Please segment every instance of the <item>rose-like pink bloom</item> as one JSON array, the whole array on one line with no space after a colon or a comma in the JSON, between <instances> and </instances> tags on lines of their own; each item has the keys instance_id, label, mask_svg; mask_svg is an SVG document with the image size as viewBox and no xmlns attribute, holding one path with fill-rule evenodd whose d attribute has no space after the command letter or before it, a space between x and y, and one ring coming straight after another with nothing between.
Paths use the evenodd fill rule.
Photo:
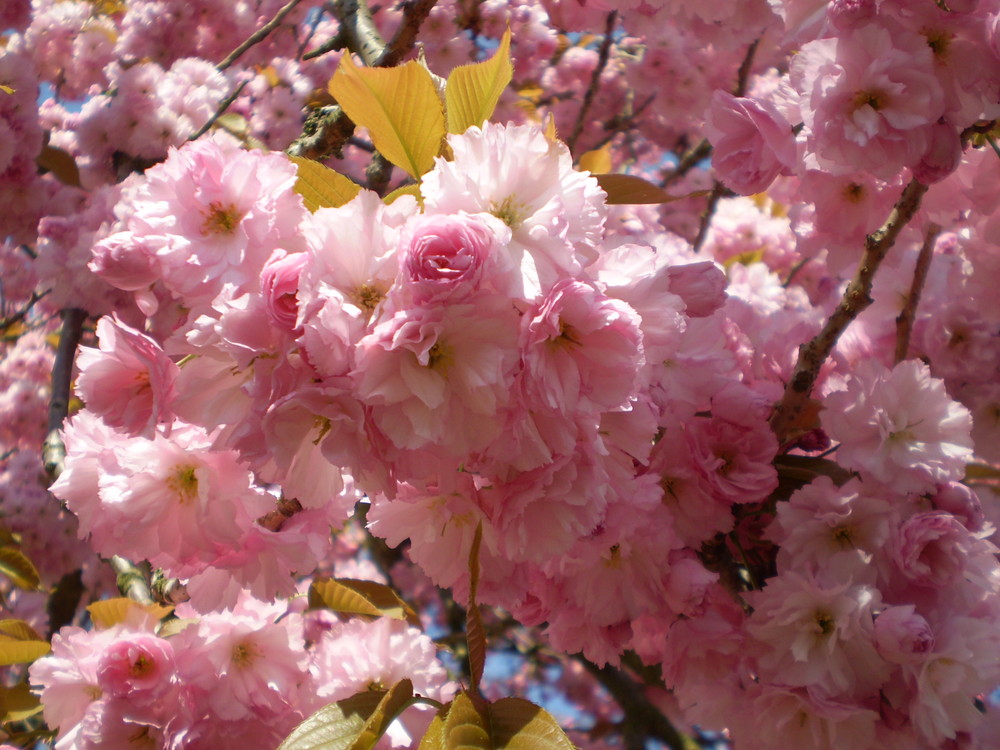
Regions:
<instances>
[{"instance_id":1,"label":"rose-like pink bloom","mask_svg":"<svg viewBox=\"0 0 1000 750\"><path fill-rule=\"evenodd\" d=\"M686 306L685 311L690 317L708 317L724 304L726 296L725 292L727 284L726 275L716 263L708 261L671 266L668 270L671 292L681 297Z\"/></svg>"},{"instance_id":2,"label":"rose-like pink bloom","mask_svg":"<svg viewBox=\"0 0 1000 750\"><path fill-rule=\"evenodd\" d=\"M156 244L130 232L117 232L96 243L92 249L93 257L87 267L116 288L128 291L136 291L148 287L160 278L162 272L156 254Z\"/></svg>"},{"instance_id":3,"label":"rose-like pink bloom","mask_svg":"<svg viewBox=\"0 0 1000 750\"><path fill-rule=\"evenodd\" d=\"M966 408L949 398L942 381L931 377L927 365L917 360L905 360L889 371L872 360L857 367L844 390L835 391L826 397L821 419L824 428L834 440L841 441L836 455L839 462L850 469L867 472L883 483L905 492L922 492L932 489L935 484L962 479L965 464L972 459L971 416Z\"/></svg>"},{"instance_id":4,"label":"rose-like pink bloom","mask_svg":"<svg viewBox=\"0 0 1000 750\"><path fill-rule=\"evenodd\" d=\"M533 404L565 414L595 412L625 407L636 391L638 370L644 362L639 317L626 303L605 296L589 285L574 280L564 280L557 283L522 320L522 347L525 370L525 392Z\"/></svg>"},{"instance_id":5,"label":"rose-like pink bloom","mask_svg":"<svg viewBox=\"0 0 1000 750\"><path fill-rule=\"evenodd\" d=\"M874 556L883 548L889 537L892 523L895 517L887 501L865 494L860 481L852 480L839 489L828 476L821 476L793 494L787 502L778 504L774 521L767 531L767 537L779 545L778 558L779 570L810 570L826 576L832 571L837 575L872 582L877 569L869 564Z\"/></svg>"},{"instance_id":6,"label":"rose-like pink bloom","mask_svg":"<svg viewBox=\"0 0 1000 750\"><path fill-rule=\"evenodd\" d=\"M172 421L172 402L176 394L175 382L180 369L167 356L155 340L123 323L116 317L105 316L98 321L97 328L100 349L82 347L76 360L81 371L77 381L77 392L91 410L101 416L107 424L135 434L152 431L159 423Z\"/></svg>"},{"instance_id":7,"label":"rose-like pink bloom","mask_svg":"<svg viewBox=\"0 0 1000 750\"><path fill-rule=\"evenodd\" d=\"M435 644L429 637L416 628L401 620L382 617L371 622L355 619L338 625L323 635L313 649L311 658L317 687L317 694L327 703L342 699L366 690L372 685L390 686L405 678L410 679L413 684L414 693L438 700L446 700L453 687L447 680L447 673L437 658Z\"/></svg>"},{"instance_id":8,"label":"rose-like pink bloom","mask_svg":"<svg viewBox=\"0 0 1000 750\"><path fill-rule=\"evenodd\" d=\"M829 694L867 694L875 690L889 677L890 667L875 650L872 620L880 602L878 590L845 582L838 585L823 585L814 578L794 572L786 572L768 580L764 589L746 594L754 610L747 624L747 631L758 642L749 647L759 652L757 661L762 679L787 685L816 687Z\"/></svg>"},{"instance_id":9,"label":"rose-like pink bloom","mask_svg":"<svg viewBox=\"0 0 1000 750\"><path fill-rule=\"evenodd\" d=\"M306 666L308 658L303 647L301 615L286 612L283 604L262 602L244 594L232 612L206 614L174 638L178 675L183 682L199 690L199 703L206 704L216 719L234 721L246 718L279 716L298 703L300 686L307 684L310 679Z\"/></svg>"},{"instance_id":10,"label":"rose-like pink bloom","mask_svg":"<svg viewBox=\"0 0 1000 750\"><path fill-rule=\"evenodd\" d=\"M517 362L516 337L517 313L508 300L498 295L482 293L462 304L403 309L378 325L357 345L355 369L352 374L359 398L372 407L372 419L397 447L413 449L435 444L459 459L485 447L499 434L502 425L499 416L510 395L509 389Z\"/></svg>"},{"instance_id":11,"label":"rose-like pink bloom","mask_svg":"<svg viewBox=\"0 0 1000 750\"><path fill-rule=\"evenodd\" d=\"M570 152L562 142L549 140L537 126L498 125L486 122L482 128L472 127L460 135L450 135L447 139L455 157L451 160L437 159L434 168L423 176L421 187L427 213L490 213L511 228L512 236L508 250L513 266L521 270L520 295L529 300L562 277L573 275L596 257L596 244L601 239L606 215L605 194L591 175L574 170Z\"/></svg>"},{"instance_id":12,"label":"rose-like pink bloom","mask_svg":"<svg viewBox=\"0 0 1000 750\"><path fill-rule=\"evenodd\" d=\"M404 227L400 238L399 275L404 294L416 304L423 304L436 298L445 299L452 303L461 301L474 292L506 262L508 275L512 270L506 249L500 246L509 240L511 230L501 222L488 214L456 215L421 214L410 220ZM494 285L495 292L508 292L507 283Z\"/></svg>"},{"instance_id":13,"label":"rose-like pink bloom","mask_svg":"<svg viewBox=\"0 0 1000 750\"><path fill-rule=\"evenodd\" d=\"M915 514L905 521L899 529L891 548L894 561L904 576L918 585L939 588L950 586L964 579L973 581L991 591L996 584L992 582L999 571L993 555L998 551L992 544L973 535L951 514L943 511L929 511Z\"/></svg>"},{"instance_id":14,"label":"rose-like pink bloom","mask_svg":"<svg viewBox=\"0 0 1000 750\"><path fill-rule=\"evenodd\" d=\"M933 633L927 621L920 615L916 613L914 605L903 605L888 608L879 614L874 621L875 644L880 655L887 660L899 664L915 663L923 660L933 648L935 642Z\"/></svg>"},{"instance_id":15,"label":"rose-like pink bloom","mask_svg":"<svg viewBox=\"0 0 1000 750\"><path fill-rule=\"evenodd\" d=\"M778 174L790 175L798 162L794 135L790 124L774 105L767 101L734 96L725 91L717 90L705 115L705 133L713 147L712 165L721 181L738 194L751 195L765 190Z\"/></svg>"},{"instance_id":16,"label":"rose-like pink bloom","mask_svg":"<svg viewBox=\"0 0 1000 750\"><path fill-rule=\"evenodd\" d=\"M900 27L869 23L836 38L816 40L805 44L791 62L790 83L800 93L807 148L821 168L832 171L864 170L888 180L901 168L916 164L927 150L929 127L944 114L945 100L941 85L935 73L933 55L925 37Z\"/></svg>"},{"instance_id":17,"label":"rose-like pink bloom","mask_svg":"<svg viewBox=\"0 0 1000 750\"><path fill-rule=\"evenodd\" d=\"M138 634L115 641L103 651L97 665L98 684L106 695L141 703L156 701L172 684L174 677L174 655L171 642L150 634Z\"/></svg>"},{"instance_id":18,"label":"rose-like pink bloom","mask_svg":"<svg viewBox=\"0 0 1000 750\"><path fill-rule=\"evenodd\" d=\"M270 319L278 328L290 333L295 330L298 316L298 307L297 294L300 274L308 259L307 253L295 253L289 254L279 250L274 253L262 269L260 282L262 295L265 301L265 308Z\"/></svg>"},{"instance_id":19,"label":"rose-like pink bloom","mask_svg":"<svg viewBox=\"0 0 1000 750\"><path fill-rule=\"evenodd\" d=\"M953 125L943 122L933 124L928 129L928 134L926 151L912 169L914 178L924 184L929 185L940 181L953 172L960 164L962 157L962 141L959 129Z\"/></svg>"}]
</instances>

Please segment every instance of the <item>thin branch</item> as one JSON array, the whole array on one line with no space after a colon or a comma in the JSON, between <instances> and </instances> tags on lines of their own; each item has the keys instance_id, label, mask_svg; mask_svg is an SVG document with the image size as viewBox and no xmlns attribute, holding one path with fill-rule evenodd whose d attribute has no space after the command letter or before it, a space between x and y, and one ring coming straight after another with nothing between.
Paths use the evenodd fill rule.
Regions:
<instances>
[{"instance_id":1,"label":"thin branch","mask_svg":"<svg viewBox=\"0 0 1000 750\"><path fill-rule=\"evenodd\" d=\"M265 39L302 0L291 0L277 12L274 17L231 52L217 67L220 72L225 70L230 66L244 53L253 46Z\"/></svg>"},{"instance_id":2,"label":"thin branch","mask_svg":"<svg viewBox=\"0 0 1000 750\"><path fill-rule=\"evenodd\" d=\"M754 57L760 41L759 37L750 44L737 72L737 83L733 93L735 96L740 97L744 96Z\"/></svg>"},{"instance_id":3,"label":"thin branch","mask_svg":"<svg viewBox=\"0 0 1000 750\"><path fill-rule=\"evenodd\" d=\"M140 604L147 605L154 603L146 577L142 569L124 557L115 555L108 561L116 574L116 584L121 594Z\"/></svg>"},{"instance_id":4,"label":"thin branch","mask_svg":"<svg viewBox=\"0 0 1000 750\"><path fill-rule=\"evenodd\" d=\"M62 326L52 373L48 426L48 433L43 446L43 461L47 472L53 480L62 472L65 459L65 448L60 433L64 421L68 413L74 360L77 348L82 337L83 325L87 317L87 311L77 308L67 308L62 311Z\"/></svg>"},{"instance_id":5,"label":"thin branch","mask_svg":"<svg viewBox=\"0 0 1000 750\"><path fill-rule=\"evenodd\" d=\"M323 17L326 12L326 8L321 8L315 14L309 28L308 32L299 44L297 52L297 57L302 58L306 48L312 40L320 23L323 19Z\"/></svg>"},{"instance_id":6,"label":"thin branch","mask_svg":"<svg viewBox=\"0 0 1000 750\"><path fill-rule=\"evenodd\" d=\"M240 83L234 91L220 103L213 115L194 133L188 137L188 141L195 141L207 132L218 120L235 101L249 83L251 79L246 79Z\"/></svg>"},{"instance_id":7,"label":"thin branch","mask_svg":"<svg viewBox=\"0 0 1000 750\"><path fill-rule=\"evenodd\" d=\"M413 49L420 27L435 5L437 0L408 0L403 6L403 18L393 38L375 64L381 67L391 67L396 65Z\"/></svg>"},{"instance_id":8,"label":"thin branch","mask_svg":"<svg viewBox=\"0 0 1000 750\"><path fill-rule=\"evenodd\" d=\"M925 283L933 256L933 249L937 236L941 229L937 224L931 223L926 230L924 242L919 252L915 266L912 284L903 309L897 317L896 322L896 340L894 361L897 365L906 358L909 348L910 336L922 290Z\"/></svg>"},{"instance_id":9,"label":"thin branch","mask_svg":"<svg viewBox=\"0 0 1000 750\"><path fill-rule=\"evenodd\" d=\"M571 134L566 140L566 145L572 154L576 144L584 129L586 117L592 105L600 82L600 78L607 65L613 40L613 33L617 17L617 11L611 11L606 18L605 31L599 53L598 63L593 72Z\"/></svg>"},{"instance_id":10,"label":"thin branch","mask_svg":"<svg viewBox=\"0 0 1000 750\"><path fill-rule=\"evenodd\" d=\"M23 321L36 303L45 297L52 290L47 290L40 293L36 291L32 292L31 296L22 309L0 321L0 335L6 334L7 330L14 325Z\"/></svg>"},{"instance_id":11,"label":"thin branch","mask_svg":"<svg viewBox=\"0 0 1000 750\"><path fill-rule=\"evenodd\" d=\"M331 51L344 49L347 43L346 38L341 28L336 35L315 49L300 56L303 61L313 59Z\"/></svg>"},{"instance_id":12,"label":"thin branch","mask_svg":"<svg viewBox=\"0 0 1000 750\"><path fill-rule=\"evenodd\" d=\"M660 740L672 750L688 750L692 747L697 747L677 730L657 707L649 701L642 686L623 671L610 666L598 667L582 657L577 658L591 675L595 677L617 702L624 712L623 724L625 745L628 750L641 750L646 747L646 740L653 739Z\"/></svg>"},{"instance_id":13,"label":"thin branch","mask_svg":"<svg viewBox=\"0 0 1000 750\"><path fill-rule=\"evenodd\" d=\"M782 398L772 415L771 426L782 446L786 444L793 426L806 407L821 367L832 351L841 334L858 315L872 303L870 296L875 273L902 229L914 216L928 187L913 178L903 192L883 226L866 238L864 254L854 279L850 282L838 306L817 336L800 346L798 359L791 377L785 388Z\"/></svg>"},{"instance_id":14,"label":"thin branch","mask_svg":"<svg viewBox=\"0 0 1000 750\"><path fill-rule=\"evenodd\" d=\"M681 178L694 167L711 155L712 149L711 145L707 139L703 139L701 142L681 156L679 161L676 167L665 175L660 183L661 187L666 187L671 183Z\"/></svg>"},{"instance_id":15,"label":"thin branch","mask_svg":"<svg viewBox=\"0 0 1000 750\"><path fill-rule=\"evenodd\" d=\"M699 252L707 236L710 225L719 201L728 191L720 182L716 181L710 193L706 207L701 217L698 232L692 243L694 251Z\"/></svg>"}]
</instances>

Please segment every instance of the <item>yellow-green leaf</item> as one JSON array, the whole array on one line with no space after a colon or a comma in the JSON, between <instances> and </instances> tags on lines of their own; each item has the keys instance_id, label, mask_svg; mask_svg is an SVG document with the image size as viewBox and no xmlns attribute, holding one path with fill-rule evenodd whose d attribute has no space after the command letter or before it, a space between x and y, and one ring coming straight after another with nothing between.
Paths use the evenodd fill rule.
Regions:
<instances>
[{"instance_id":1,"label":"yellow-green leaf","mask_svg":"<svg viewBox=\"0 0 1000 750\"><path fill-rule=\"evenodd\" d=\"M9 688L0 688L3 693L2 697L3 713L2 723L23 721L41 712L42 708L39 697L31 693L29 683L21 683Z\"/></svg>"},{"instance_id":2,"label":"yellow-green leaf","mask_svg":"<svg viewBox=\"0 0 1000 750\"><path fill-rule=\"evenodd\" d=\"M417 179L432 167L445 135L444 111L429 72L414 60L394 68L358 68L349 54L344 54L330 84L330 92L347 115L357 124L367 128L376 149L388 160Z\"/></svg>"},{"instance_id":3,"label":"yellow-green leaf","mask_svg":"<svg viewBox=\"0 0 1000 750\"><path fill-rule=\"evenodd\" d=\"M386 731L391 723L403 710L413 695L412 682L408 679L403 679L391 687L385 694L373 713L367 719L357 738L353 743L350 750L371 750Z\"/></svg>"},{"instance_id":4,"label":"yellow-green leaf","mask_svg":"<svg viewBox=\"0 0 1000 750\"><path fill-rule=\"evenodd\" d=\"M50 646L29 624L21 620L9 619L0 621L0 665L4 666L19 663L29 663L49 652Z\"/></svg>"},{"instance_id":5,"label":"yellow-green leaf","mask_svg":"<svg viewBox=\"0 0 1000 750\"><path fill-rule=\"evenodd\" d=\"M169 638L181 632L189 626L195 624L199 621L197 618L178 618L165 621L156 632L162 638Z\"/></svg>"},{"instance_id":6,"label":"yellow-green leaf","mask_svg":"<svg viewBox=\"0 0 1000 750\"><path fill-rule=\"evenodd\" d=\"M2 91L6 93L11 95L15 93L15 89L11 87L6 85L0 84L0 91Z\"/></svg>"},{"instance_id":7,"label":"yellow-green leaf","mask_svg":"<svg viewBox=\"0 0 1000 750\"><path fill-rule=\"evenodd\" d=\"M300 157L288 157L297 165L298 175L294 188L302 197L305 205L312 213L322 207L339 207L351 201L361 191L361 186L345 176L316 161Z\"/></svg>"},{"instance_id":8,"label":"yellow-green leaf","mask_svg":"<svg viewBox=\"0 0 1000 750\"><path fill-rule=\"evenodd\" d=\"M146 623L153 626L172 612L173 608L156 604L143 605L129 598L122 597L93 602L86 608L97 629L106 629L123 622Z\"/></svg>"},{"instance_id":9,"label":"yellow-green leaf","mask_svg":"<svg viewBox=\"0 0 1000 750\"><path fill-rule=\"evenodd\" d=\"M312 715L296 727L282 743L277 750L348 750L358 738L365 726L367 720L376 710L386 693L382 691L372 691L359 694L326 706Z\"/></svg>"},{"instance_id":10,"label":"yellow-green leaf","mask_svg":"<svg viewBox=\"0 0 1000 750\"><path fill-rule=\"evenodd\" d=\"M558 723L547 711L529 701L519 698L509 697L501 699L490 705L489 714L494 748L510 750L575 750L575 747Z\"/></svg>"},{"instance_id":11,"label":"yellow-green leaf","mask_svg":"<svg viewBox=\"0 0 1000 750\"><path fill-rule=\"evenodd\" d=\"M986 479L1000 479L1000 469L984 464L975 464L971 463L966 465L965 476L965 480Z\"/></svg>"},{"instance_id":12,"label":"yellow-green leaf","mask_svg":"<svg viewBox=\"0 0 1000 750\"><path fill-rule=\"evenodd\" d=\"M486 641L485 630L476 598L479 576L479 554L482 537L482 523L480 522L476 530L469 557L470 582L466 629L470 667L471 685L473 692L478 692L478 686L483 674L486 655Z\"/></svg>"},{"instance_id":13,"label":"yellow-green leaf","mask_svg":"<svg viewBox=\"0 0 1000 750\"><path fill-rule=\"evenodd\" d=\"M492 116L500 97L512 78L513 70L510 54L511 33L509 27L504 34L496 51L488 60L456 67L448 77L445 95L448 133L461 133L473 126L480 126Z\"/></svg>"},{"instance_id":14,"label":"yellow-green leaf","mask_svg":"<svg viewBox=\"0 0 1000 750\"><path fill-rule=\"evenodd\" d=\"M495 745L491 739L488 720L479 710L467 694L459 693L450 705L444 721L443 734L443 747L447 750L492 750Z\"/></svg>"},{"instance_id":15,"label":"yellow-green leaf","mask_svg":"<svg viewBox=\"0 0 1000 750\"><path fill-rule=\"evenodd\" d=\"M700 191L682 196L672 196L660 187L642 178L633 175L615 174L595 174L595 178L608 197L606 203L611 204L646 204L665 203L706 194L708 191Z\"/></svg>"},{"instance_id":16,"label":"yellow-green leaf","mask_svg":"<svg viewBox=\"0 0 1000 750\"><path fill-rule=\"evenodd\" d=\"M385 616L395 619L404 619L416 627L420 627L420 621L415 611L391 588L383 584L366 580L318 578L309 586L308 601L310 609L325 608L335 612L372 616Z\"/></svg>"},{"instance_id":17,"label":"yellow-green leaf","mask_svg":"<svg viewBox=\"0 0 1000 750\"><path fill-rule=\"evenodd\" d=\"M40 578L37 570L32 562L15 546L8 545L0 548L0 573L9 578L14 585L25 590L35 590L40 588Z\"/></svg>"},{"instance_id":18,"label":"yellow-green leaf","mask_svg":"<svg viewBox=\"0 0 1000 750\"><path fill-rule=\"evenodd\" d=\"M74 159L70 154L63 150L46 144L36 158L36 163L39 167L52 173L64 184L76 187L81 187L80 174Z\"/></svg>"},{"instance_id":19,"label":"yellow-green leaf","mask_svg":"<svg viewBox=\"0 0 1000 750\"><path fill-rule=\"evenodd\" d=\"M585 152L580 156L578 164L579 169L591 172L592 174L599 175L609 173L612 168L612 159L611 155L610 144L606 145L598 149Z\"/></svg>"},{"instance_id":20,"label":"yellow-green leaf","mask_svg":"<svg viewBox=\"0 0 1000 750\"><path fill-rule=\"evenodd\" d=\"M445 725L443 717L447 714L448 707L445 707L435 715L420 742L418 750L444 750L444 727Z\"/></svg>"},{"instance_id":21,"label":"yellow-green leaf","mask_svg":"<svg viewBox=\"0 0 1000 750\"><path fill-rule=\"evenodd\" d=\"M411 195L415 197L418 203L422 205L423 200L419 184L412 184L402 186L394 190L384 197L383 202L387 205L391 204L400 197L406 195Z\"/></svg>"}]
</instances>

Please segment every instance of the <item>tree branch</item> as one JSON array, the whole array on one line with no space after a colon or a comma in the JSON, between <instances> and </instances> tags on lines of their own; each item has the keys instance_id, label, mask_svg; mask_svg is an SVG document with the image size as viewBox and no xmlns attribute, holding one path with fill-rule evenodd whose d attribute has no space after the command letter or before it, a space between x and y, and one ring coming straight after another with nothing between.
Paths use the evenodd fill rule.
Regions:
<instances>
[{"instance_id":1,"label":"tree branch","mask_svg":"<svg viewBox=\"0 0 1000 750\"><path fill-rule=\"evenodd\" d=\"M420 27L435 5L437 0L408 0L403 7L403 18L393 38L375 64L381 67L389 67L397 65L414 47Z\"/></svg>"},{"instance_id":2,"label":"tree branch","mask_svg":"<svg viewBox=\"0 0 1000 750\"><path fill-rule=\"evenodd\" d=\"M77 348L82 337L83 325L87 317L87 311L77 308L67 308L62 311L62 326L52 373L48 426L48 433L43 446L43 460L46 471L52 480L57 479L63 468L65 460L65 448L60 433L64 421L68 413L74 360Z\"/></svg>"},{"instance_id":3,"label":"tree branch","mask_svg":"<svg viewBox=\"0 0 1000 750\"><path fill-rule=\"evenodd\" d=\"M600 47L598 63L592 74L591 79L576 119L572 133L566 140L566 145L572 154L577 141L583 132L586 117L592 104L599 86L600 78L607 65L613 40L613 33L617 17L617 11L611 11L606 18L604 38Z\"/></svg>"},{"instance_id":4,"label":"tree branch","mask_svg":"<svg viewBox=\"0 0 1000 750\"><path fill-rule=\"evenodd\" d=\"M230 66L244 53L253 46L265 39L302 0L291 0L277 12L274 17L231 52L226 58L216 66L220 72L225 70Z\"/></svg>"},{"instance_id":5,"label":"tree branch","mask_svg":"<svg viewBox=\"0 0 1000 750\"><path fill-rule=\"evenodd\" d=\"M933 249L936 239L941 227L931 222L927 229L924 240L915 265L913 281L903 309L897 317L896 322L896 341L894 363L898 364L906 358L909 348L910 337L917 307L933 256Z\"/></svg>"},{"instance_id":6,"label":"tree branch","mask_svg":"<svg viewBox=\"0 0 1000 750\"><path fill-rule=\"evenodd\" d=\"M662 741L672 750L690 750L696 746L674 727L658 708L649 701L642 686L635 681L623 671L610 666L598 667L582 657L578 657L580 662L608 691L624 711L623 727L626 750L644 750L646 739L656 739Z\"/></svg>"},{"instance_id":7,"label":"tree branch","mask_svg":"<svg viewBox=\"0 0 1000 750\"><path fill-rule=\"evenodd\" d=\"M817 336L800 346L798 359L793 373L771 418L771 426L782 446L789 440L792 427L805 409L821 368L844 330L865 309L872 303L870 296L875 273L902 229L914 216L928 187L913 178L903 192L883 226L867 237L863 257L854 278L849 284L839 304Z\"/></svg>"},{"instance_id":8,"label":"tree branch","mask_svg":"<svg viewBox=\"0 0 1000 750\"><path fill-rule=\"evenodd\" d=\"M336 12L341 25L340 33L344 35L347 48L359 55L366 66L373 67L385 53L386 45L373 20L367 4L364 0L338 0L336 4Z\"/></svg>"},{"instance_id":9,"label":"tree branch","mask_svg":"<svg viewBox=\"0 0 1000 750\"><path fill-rule=\"evenodd\" d=\"M207 132L212 126L236 100L250 81L250 79L246 79L239 84L232 94L222 100L216 110L208 120L194 133L188 137L188 141L195 141Z\"/></svg>"},{"instance_id":10,"label":"tree branch","mask_svg":"<svg viewBox=\"0 0 1000 750\"><path fill-rule=\"evenodd\" d=\"M121 594L140 604L147 605L154 603L144 571L126 558L116 555L108 561L116 574L116 584Z\"/></svg>"}]
</instances>

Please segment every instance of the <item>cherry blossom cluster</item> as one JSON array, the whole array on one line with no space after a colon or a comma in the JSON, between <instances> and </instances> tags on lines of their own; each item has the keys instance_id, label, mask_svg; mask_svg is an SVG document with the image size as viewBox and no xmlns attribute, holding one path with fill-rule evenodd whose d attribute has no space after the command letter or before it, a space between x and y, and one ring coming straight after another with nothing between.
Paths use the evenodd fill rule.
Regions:
<instances>
[{"instance_id":1,"label":"cherry blossom cluster","mask_svg":"<svg viewBox=\"0 0 1000 750\"><path fill-rule=\"evenodd\" d=\"M389 619L342 622L321 611L290 610L285 603L265 602L243 595L231 610L202 616L182 604L176 611L184 628L168 633L157 629L158 619L136 608L124 622L104 629L65 628L53 638L51 655L31 666L32 683L40 686L47 724L58 729L56 748L103 748L147 745L158 747L276 747L295 725L322 706L377 686L388 686L405 677L413 682L415 693L434 700L446 699L453 690L429 637L404 621ZM393 743L406 746L421 736L434 711L416 709L394 724L390 733Z\"/></svg>"},{"instance_id":2,"label":"cherry blossom cluster","mask_svg":"<svg viewBox=\"0 0 1000 750\"><path fill-rule=\"evenodd\" d=\"M345 29L324 10L302 2L263 41L227 58L285 3L37 0L0 9L8 36L0 57L0 177L4 326L0 372L0 497L4 522L48 584L81 565L94 592L107 585L87 551L145 561L185 584L190 600L165 627L141 616L107 629L65 627L29 672L59 747L122 747L137 739L166 747L275 747L300 720L327 703L408 676L422 695L445 700L451 691L429 638L395 620L345 621L303 609L297 595L317 568L377 579L340 530L360 506L374 534L406 552L393 577L424 603L433 584L468 599L471 552L479 549L478 600L543 633L555 650L615 666L631 651L663 675L644 697L680 725L725 728L737 748L993 748L1000 732L986 696L1000 683L999 473L1000 455L1000 172L994 151L1000 107L1000 13L986 0L642 1L438 2L420 28L428 65L438 74L480 55L510 26L514 77L491 122L452 136L414 195L362 191L340 206L307 210L297 164L281 153L321 108L340 50L311 56ZM33 450L45 437L51 320L63 308L83 308L96 320L94 337L78 354L75 393L85 406L65 423L66 466L51 489L72 518L43 491ZM626 168L687 197L662 205L621 205L578 161L589 148L590 163ZM602 719L611 715L570 663L552 681ZM326 162L361 181L370 146L363 131ZM45 629L41 598L21 592L8 601L15 615ZM386 40L404 23L404 11L390 3L372 13ZM800 346L827 339L832 350L803 374ZM430 714L413 726L394 726L393 744L414 746ZM781 422L805 375L812 375L792 420ZM828 326L852 317L839 341ZM55 95L38 105L41 83Z\"/></svg>"}]
</instances>

